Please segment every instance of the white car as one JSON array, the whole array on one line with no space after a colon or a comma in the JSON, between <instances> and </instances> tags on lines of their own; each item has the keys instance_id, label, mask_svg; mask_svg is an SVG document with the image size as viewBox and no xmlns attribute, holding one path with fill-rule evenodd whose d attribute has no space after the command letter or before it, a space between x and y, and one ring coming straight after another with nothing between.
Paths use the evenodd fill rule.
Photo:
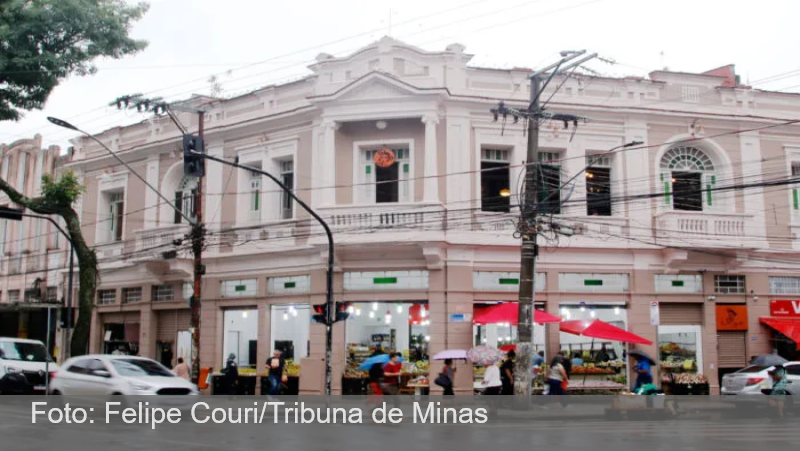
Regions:
<instances>
[{"instance_id":1,"label":"white car","mask_svg":"<svg viewBox=\"0 0 800 451\"><path fill-rule=\"evenodd\" d=\"M59 368L51 359L44 344L36 340L0 337L0 394L45 394L48 371L51 378Z\"/></svg>"},{"instance_id":2,"label":"white car","mask_svg":"<svg viewBox=\"0 0 800 451\"><path fill-rule=\"evenodd\" d=\"M50 393L57 395L77 396L90 395L199 395L199 390L191 382L177 376L171 371L156 361L140 357L120 355L86 355L69 359L56 374L50 385Z\"/></svg>"},{"instance_id":3,"label":"white car","mask_svg":"<svg viewBox=\"0 0 800 451\"><path fill-rule=\"evenodd\" d=\"M768 373L774 366L749 366L741 370L724 376L723 375L721 391L724 400L738 402L757 401L763 401L763 398L750 395L762 395L762 389L770 389L773 383ZM787 391L793 395L800 395L800 362L788 362L783 365L786 370L787 383Z\"/></svg>"}]
</instances>

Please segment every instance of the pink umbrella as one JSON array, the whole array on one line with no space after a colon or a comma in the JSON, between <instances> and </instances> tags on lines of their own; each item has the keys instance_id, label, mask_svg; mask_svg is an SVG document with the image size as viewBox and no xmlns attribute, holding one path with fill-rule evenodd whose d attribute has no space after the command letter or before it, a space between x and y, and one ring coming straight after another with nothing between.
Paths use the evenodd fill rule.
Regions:
<instances>
[{"instance_id":1,"label":"pink umbrella","mask_svg":"<svg viewBox=\"0 0 800 451\"><path fill-rule=\"evenodd\" d=\"M432 360L449 360L447 359L456 360L467 360L467 350L457 350L445 350L440 352L433 356Z\"/></svg>"},{"instance_id":2,"label":"pink umbrella","mask_svg":"<svg viewBox=\"0 0 800 451\"><path fill-rule=\"evenodd\" d=\"M493 348L485 346L478 346L469 350L467 354L468 359L477 365L484 366L494 364L502 360L505 355L504 353L496 348Z\"/></svg>"},{"instance_id":3,"label":"pink umbrella","mask_svg":"<svg viewBox=\"0 0 800 451\"><path fill-rule=\"evenodd\" d=\"M588 337L628 343L636 343L640 344L651 345L651 341L627 331L600 320L581 320L565 321L560 324L560 331L568 333Z\"/></svg>"}]
</instances>

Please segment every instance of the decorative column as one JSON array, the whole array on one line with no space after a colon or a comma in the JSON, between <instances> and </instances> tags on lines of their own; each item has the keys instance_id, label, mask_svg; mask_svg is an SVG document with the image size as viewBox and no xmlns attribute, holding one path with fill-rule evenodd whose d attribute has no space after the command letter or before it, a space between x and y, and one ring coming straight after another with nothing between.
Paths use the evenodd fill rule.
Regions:
<instances>
[{"instance_id":1,"label":"decorative column","mask_svg":"<svg viewBox=\"0 0 800 451\"><path fill-rule=\"evenodd\" d=\"M436 127L440 118L436 115L427 115L422 117L422 121L425 125L425 146L424 169L424 202L429 203L439 203L439 188L438 169L438 156Z\"/></svg>"},{"instance_id":2,"label":"decorative column","mask_svg":"<svg viewBox=\"0 0 800 451\"><path fill-rule=\"evenodd\" d=\"M145 191L145 199L144 226L145 230L158 227L159 207L158 209L159 199L154 191L149 189ZM151 185L161 187L160 174L160 155L157 154L147 159L146 174L146 179Z\"/></svg>"},{"instance_id":3,"label":"decorative column","mask_svg":"<svg viewBox=\"0 0 800 451\"><path fill-rule=\"evenodd\" d=\"M341 125L335 121L327 120L322 123L324 132L322 151L322 169L323 171L321 179L324 187L330 187L321 190L321 206L334 206L336 203L336 189L332 188L336 182L335 149L335 144L336 132Z\"/></svg>"}]
</instances>

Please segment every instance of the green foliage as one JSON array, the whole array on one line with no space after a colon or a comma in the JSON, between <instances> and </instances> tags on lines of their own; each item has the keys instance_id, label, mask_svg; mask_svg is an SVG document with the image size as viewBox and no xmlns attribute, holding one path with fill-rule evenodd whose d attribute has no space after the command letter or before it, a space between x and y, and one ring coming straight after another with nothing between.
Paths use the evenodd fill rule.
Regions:
<instances>
[{"instance_id":1,"label":"green foliage","mask_svg":"<svg viewBox=\"0 0 800 451\"><path fill-rule=\"evenodd\" d=\"M92 61L99 57L119 58L142 51L147 45L146 41L132 39L129 35L132 24L142 18L148 9L146 2L132 5L123 0L0 0L0 81L0 120L18 120L22 111L42 108L49 95L58 83L71 74L86 75L97 71Z\"/></svg>"},{"instance_id":2,"label":"green foliage","mask_svg":"<svg viewBox=\"0 0 800 451\"><path fill-rule=\"evenodd\" d=\"M85 190L85 188L72 171L67 171L57 180L50 175L42 175L42 197L47 204L68 207L72 205Z\"/></svg>"}]
</instances>

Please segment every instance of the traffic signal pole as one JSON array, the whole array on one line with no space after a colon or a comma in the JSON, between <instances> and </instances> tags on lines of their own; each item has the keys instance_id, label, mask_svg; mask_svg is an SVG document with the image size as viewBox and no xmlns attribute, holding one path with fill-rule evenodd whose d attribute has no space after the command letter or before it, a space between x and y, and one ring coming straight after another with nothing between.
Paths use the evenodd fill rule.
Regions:
<instances>
[{"instance_id":1,"label":"traffic signal pole","mask_svg":"<svg viewBox=\"0 0 800 451\"><path fill-rule=\"evenodd\" d=\"M331 393L332 369L332 328L336 318L335 308L333 296L334 243L333 235L326 221L321 217L310 207L295 195L292 190L271 174L260 169L243 165L212 156L202 152L192 151L197 156L229 166L260 174L269 178L274 182L321 225L325 232L328 243L328 252L326 282L326 313L327 321L325 322L326 332L326 382L325 391L328 397ZM199 292L197 285L195 289Z\"/></svg>"}]
</instances>

